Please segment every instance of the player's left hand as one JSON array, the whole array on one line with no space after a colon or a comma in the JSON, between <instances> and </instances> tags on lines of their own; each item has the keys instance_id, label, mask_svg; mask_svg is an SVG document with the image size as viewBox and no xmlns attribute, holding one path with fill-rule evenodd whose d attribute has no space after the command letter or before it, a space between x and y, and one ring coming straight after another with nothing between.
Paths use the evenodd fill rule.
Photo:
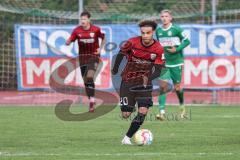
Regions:
<instances>
[{"instance_id":1,"label":"player's left hand","mask_svg":"<svg viewBox=\"0 0 240 160\"><path fill-rule=\"evenodd\" d=\"M172 46L170 47L172 48L168 48L167 51L171 53L176 53L176 47Z\"/></svg>"},{"instance_id":2,"label":"player's left hand","mask_svg":"<svg viewBox=\"0 0 240 160\"><path fill-rule=\"evenodd\" d=\"M95 53L97 55L99 55L101 51L99 47Z\"/></svg>"},{"instance_id":3,"label":"player's left hand","mask_svg":"<svg viewBox=\"0 0 240 160\"><path fill-rule=\"evenodd\" d=\"M146 89L148 82L148 77L147 76L143 76L143 85Z\"/></svg>"}]
</instances>

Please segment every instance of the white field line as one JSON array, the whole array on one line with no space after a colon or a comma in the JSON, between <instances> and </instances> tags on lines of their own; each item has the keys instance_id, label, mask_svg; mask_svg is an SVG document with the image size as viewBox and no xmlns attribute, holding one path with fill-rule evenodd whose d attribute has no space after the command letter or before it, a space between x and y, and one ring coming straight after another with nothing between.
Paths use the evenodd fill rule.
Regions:
<instances>
[{"instance_id":1,"label":"white field line","mask_svg":"<svg viewBox=\"0 0 240 160\"><path fill-rule=\"evenodd\" d=\"M234 153L228 152L210 153L203 152L191 153L185 153L161 152L156 152L138 153L75 153L69 154L51 153L40 153L22 152L11 153L7 152L0 152L0 157L19 157L38 156L76 156L97 156L95 157L102 156L159 156L163 155L174 156L185 156L189 155L202 156L230 156L234 155Z\"/></svg>"},{"instance_id":2,"label":"white field line","mask_svg":"<svg viewBox=\"0 0 240 160\"><path fill-rule=\"evenodd\" d=\"M204 117L209 118L240 118L240 115L234 115L228 114L230 115L213 115L209 116L205 115L195 115L195 117L201 117L206 118ZM192 112L192 114L193 114L193 113ZM194 118L194 115L193 116Z\"/></svg>"}]
</instances>

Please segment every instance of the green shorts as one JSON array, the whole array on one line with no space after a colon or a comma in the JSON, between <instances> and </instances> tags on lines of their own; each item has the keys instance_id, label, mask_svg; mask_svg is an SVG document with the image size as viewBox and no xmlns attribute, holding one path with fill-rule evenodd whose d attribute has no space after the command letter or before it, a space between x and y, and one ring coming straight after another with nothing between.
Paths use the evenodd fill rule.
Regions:
<instances>
[{"instance_id":1,"label":"green shorts","mask_svg":"<svg viewBox=\"0 0 240 160\"><path fill-rule=\"evenodd\" d=\"M172 80L174 84L178 84L181 83L182 75L182 70L183 66L178 66L176 67L167 67L162 69L161 74L159 79L164 80Z\"/></svg>"}]
</instances>

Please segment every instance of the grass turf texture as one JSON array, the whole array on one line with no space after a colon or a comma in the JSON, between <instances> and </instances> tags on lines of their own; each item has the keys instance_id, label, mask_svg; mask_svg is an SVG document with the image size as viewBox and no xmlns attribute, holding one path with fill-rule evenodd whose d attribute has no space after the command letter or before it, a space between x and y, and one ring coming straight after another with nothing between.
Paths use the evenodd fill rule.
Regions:
<instances>
[{"instance_id":1,"label":"grass turf texture","mask_svg":"<svg viewBox=\"0 0 240 160\"><path fill-rule=\"evenodd\" d=\"M121 160L134 159L178 160L182 159L193 160L199 159L206 160L214 160L212 159L225 160L240 159L240 129L239 125L240 119L240 107L216 106L186 107L191 110L191 120L180 121L172 118L170 113L168 120L163 122L155 120L154 116L158 111L157 107L151 108L151 113L147 120L142 127L151 130L154 136L153 144L149 146L124 146L120 143L131 121L121 120L118 107L108 114L93 120L82 122L67 122L59 120L54 113L54 107L22 107L16 106L6 107L2 106L0 109L0 159L7 160L38 160L42 159L47 160L68 160L73 159L96 160L100 159L104 160L109 159ZM74 107L70 108L74 113L86 111L87 107ZM175 113L178 111L178 107L167 107L168 112Z\"/></svg>"}]
</instances>

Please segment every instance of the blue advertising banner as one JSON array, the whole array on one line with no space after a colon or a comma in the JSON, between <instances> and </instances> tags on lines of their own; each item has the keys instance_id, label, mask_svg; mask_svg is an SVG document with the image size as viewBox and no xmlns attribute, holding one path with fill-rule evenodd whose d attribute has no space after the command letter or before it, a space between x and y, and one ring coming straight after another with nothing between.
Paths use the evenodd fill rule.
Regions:
<instances>
[{"instance_id":1,"label":"blue advertising banner","mask_svg":"<svg viewBox=\"0 0 240 160\"><path fill-rule=\"evenodd\" d=\"M207 25L182 25L191 42L189 46L185 48L184 52L185 56L185 64L182 83L185 88L230 88L239 86L240 80L240 25L236 24L237 25L215 25L211 26ZM45 89L49 88L49 78L52 71L61 64L65 62L66 58L78 56L78 46L76 42L68 46L65 45L65 41L70 35L75 26L26 25L15 25L16 52L18 75L18 90L24 90ZM105 33L107 42L105 48L101 51L101 56L103 60L103 67L99 75L96 80L96 86L101 89L112 89L111 76L110 72L112 56L118 52L121 43L131 37L139 35L140 33L138 26L133 24L112 24L110 25L101 25L102 32ZM79 85L83 85L80 71L79 68L69 74L65 81L66 84Z\"/></svg>"}]
</instances>

